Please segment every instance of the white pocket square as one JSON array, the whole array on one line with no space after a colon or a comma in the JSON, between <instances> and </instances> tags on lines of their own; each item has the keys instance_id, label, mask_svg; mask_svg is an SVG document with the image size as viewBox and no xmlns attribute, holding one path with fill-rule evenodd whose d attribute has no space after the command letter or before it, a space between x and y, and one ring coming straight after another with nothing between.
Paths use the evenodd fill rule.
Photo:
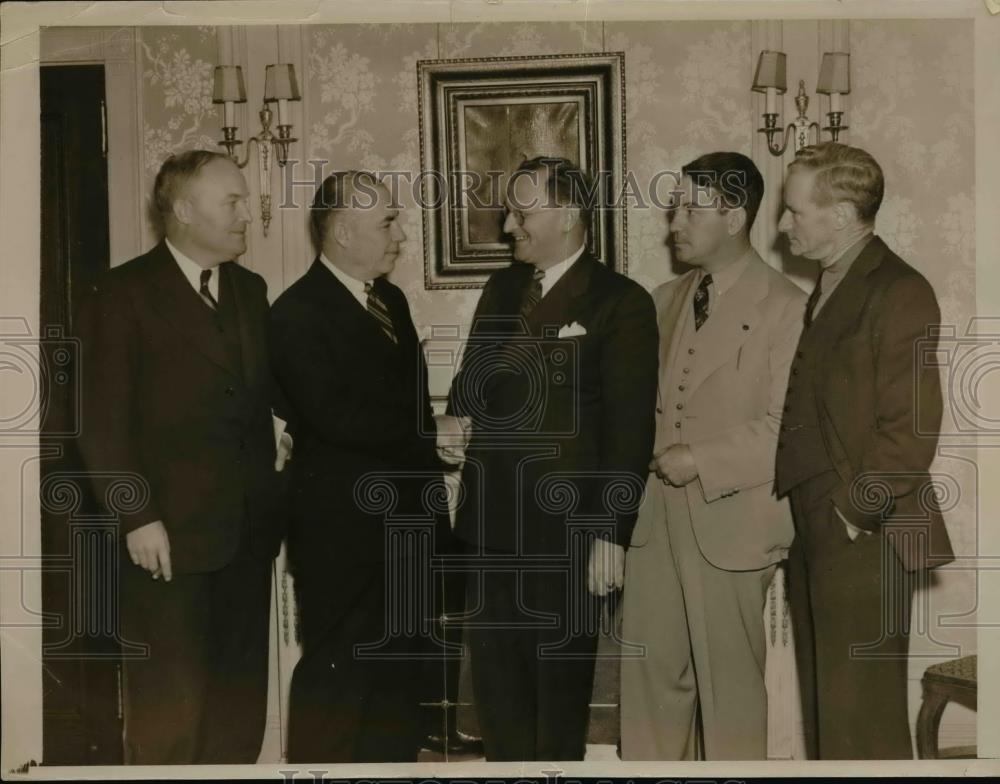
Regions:
<instances>
[{"instance_id":1,"label":"white pocket square","mask_svg":"<svg viewBox=\"0 0 1000 784\"><path fill-rule=\"evenodd\" d=\"M559 331L558 338L567 338L587 335L587 330L581 325L575 321L570 324L562 326Z\"/></svg>"}]
</instances>

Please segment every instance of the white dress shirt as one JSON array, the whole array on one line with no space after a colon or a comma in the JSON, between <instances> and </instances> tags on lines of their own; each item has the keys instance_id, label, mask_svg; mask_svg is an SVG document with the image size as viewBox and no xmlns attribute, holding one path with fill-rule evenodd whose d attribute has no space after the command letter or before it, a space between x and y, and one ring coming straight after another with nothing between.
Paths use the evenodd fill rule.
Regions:
<instances>
[{"instance_id":1,"label":"white dress shirt","mask_svg":"<svg viewBox=\"0 0 1000 784\"><path fill-rule=\"evenodd\" d=\"M368 306L367 301L368 297L365 291L365 282L352 277L340 269L327 259L323 253L320 253L319 257L321 261L348 290L352 295L366 311Z\"/></svg>"},{"instance_id":2,"label":"white dress shirt","mask_svg":"<svg viewBox=\"0 0 1000 784\"><path fill-rule=\"evenodd\" d=\"M208 282L208 288L215 301L219 303L219 281L218 264L211 267L205 268L182 253L167 239L165 243L185 277L199 296L201 287L201 274L204 269L211 269L212 275Z\"/></svg>"},{"instance_id":3,"label":"white dress shirt","mask_svg":"<svg viewBox=\"0 0 1000 784\"><path fill-rule=\"evenodd\" d=\"M708 288L709 299L707 312L710 316L716 308L720 299L734 286L748 266L751 256L755 252L751 247L741 257L719 272L711 273L712 281ZM698 284L708 273L703 268L698 270Z\"/></svg>"},{"instance_id":4,"label":"white dress shirt","mask_svg":"<svg viewBox=\"0 0 1000 784\"><path fill-rule=\"evenodd\" d=\"M541 280L542 292L542 298L546 295L558 281L578 259L584 252L585 246L581 244L580 248L566 259L550 267L544 271L545 273Z\"/></svg>"}]
</instances>

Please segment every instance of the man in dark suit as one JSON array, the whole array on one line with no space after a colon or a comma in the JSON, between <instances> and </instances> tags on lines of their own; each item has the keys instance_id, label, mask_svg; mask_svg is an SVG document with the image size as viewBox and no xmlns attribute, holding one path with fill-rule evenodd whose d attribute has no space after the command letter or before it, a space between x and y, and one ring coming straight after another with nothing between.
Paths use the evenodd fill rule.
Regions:
<instances>
[{"instance_id":1,"label":"man in dark suit","mask_svg":"<svg viewBox=\"0 0 1000 784\"><path fill-rule=\"evenodd\" d=\"M147 498L121 517L123 549L120 582L121 632L126 641L148 645L148 658L124 662L125 760L136 764L252 763L257 759L265 728L271 564L282 537L277 470L287 455L287 439L277 456L272 410L273 385L266 341L268 305L264 280L233 261L246 250L245 230L251 221L244 178L233 161L217 152L192 151L167 159L156 178L153 200L164 222L165 239L149 252L109 271L82 305L77 321L82 353L83 428L79 445L100 499L116 492L110 476L131 473Z\"/></svg>"},{"instance_id":2,"label":"man in dark suit","mask_svg":"<svg viewBox=\"0 0 1000 784\"><path fill-rule=\"evenodd\" d=\"M797 536L789 556L790 596L810 757L825 759L911 759L907 709L908 634L914 586L925 569L953 560L952 549L927 473L936 452L942 409L939 370L918 360L934 349L933 331L940 317L935 295L925 278L891 251L872 231L885 186L879 164L865 150L826 142L799 151L787 174L780 230L788 236L791 252L820 261L821 274L806 306L805 327L792 365L777 453L776 478L778 495L790 494Z\"/></svg>"},{"instance_id":3,"label":"man in dark suit","mask_svg":"<svg viewBox=\"0 0 1000 784\"><path fill-rule=\"evenodd\" d=\"M445 508L436 510L425 500L443 487L423 355L404 294L387 280L405 238L388 191L369 172L334 172L318 189L311 208L311 229L319 254L307 273L278 298L271 311L271 340L275 371L296 423L296 455L292 480L289 556L299 604L303 654L294 671L291 688L288 760L296 762L416 761L422 730L419 711L427 634L395 635L389 631L403 620L387 615L386 600L414 601L421 622L432 617L432 603L418 572L429 565L409 552L388 552L389 517L413 516L433 524L436 551L450 534ZM385 639L379 650L358 651L357 646L373 646Z\"/></svg>"},{"instance_id":4,"label":"man in dark suit","mask_svg":"<svg viewBox=\"0 0 1000 784\"><path fill-rule=\"evenodd\" d=\"M623 584L624 546L630 539L653 445L658 343L655 311L650 296L637 284L598 262L586 248L591 188L577 167L565 159L537 158L524 163L510 178L504 231L513 237L516 263L492 275L481 294L461 368L450 391L450 414L472 420L462 479L466 495L456 520L456 532L478 559L478 573L468 580L469 643L477 714L488 760L580 760L584 753L602 597Z\"/></svg>"}]
</instances>

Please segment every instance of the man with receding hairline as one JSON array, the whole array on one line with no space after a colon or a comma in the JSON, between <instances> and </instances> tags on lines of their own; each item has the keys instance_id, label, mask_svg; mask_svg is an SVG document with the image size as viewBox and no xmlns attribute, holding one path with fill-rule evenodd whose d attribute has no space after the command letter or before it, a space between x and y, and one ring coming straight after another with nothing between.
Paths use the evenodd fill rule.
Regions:
<instances>
[{"instance_id":1,"label":"man with receding hairline","mask_svg":"<svg viewBox=\"0 0 1000 784\"><path fill-rule=\"evenodd\" d=\"M436 551L451 534L447 516L426 509L422 492L444 481L437 455L424 358L404 293L385 278L393 271L405 235L388 191L370 172L346 171L331 174L317 190L310 212L311 230L318 254L310 269L277 299L271 313L271 338L275 372L297 426L288 551L298 603L303 652L292 677L287 755L290 762L415 762L421 739L420 707L425 663L418 655L422 639L397 640L390 632L400 620L385 616L390 574L419 574L413 553L387 552L387 515L367 509L358 496L366 477L377 477L394 499L392 514L434 518ZM385 638L387 643L377 656L358 652L356 646L372 646ZM399 589L415 597L421 586L414 582ZM420 606L419 613L429 618L432 608Z\"/></svg>"},{"instance_id":2,"label":"man with receding hairline","mask_svg":"<svg viewBox=\"0 0 1000 784\"><path fill-rule=\"evenodd\" d=\"M265 281L234 261L246 250L246 230L251 221L246 184L236 164L220 153L196 150L169 157L157 175L152 198L164 225L165 239L147 253L109 271L82 305L76 321L82 349L83 430L79 445L100 499L116 477L129 472L148 487L149 499L144 508L121 516L122 556L120 580L122 636L131 643L148 645L148 657L124 661L124 761L136 764L254 763L258 757L266 718L269 611L272 563L282 537L278 476L291 446L285 433L277 450L271 409L274 391L266 342L267 304Z\"/></svg>"},{"instance_id":3,"label":"man with receding hairline","mask_svg":"<svg viewBox=\"0 0 1000 784\"><path fill-rule=\"evenodd\" d=\"M822 271L806 306L804 329L792 364L775 467L777 492L791 499L797 535L789 556L789 589L808 752L812 759L910 759L912 755L907 706L907 662L912 599L920 572L954 558L928 470L935 456L942 413L941 386L937 368L921 358L933 355L940 314L934 293L926 279L874 234L875 218L884 194L883 172L873 157L862 149L830 142L803 148L789 167L784 189L784 210L777 228L787 236L792 253L817 260Z\"/></svg>"},{"instance_id":4,"label":"man with receding hairline","mask_svg":"<svg viewBox=\"0 0 1000 784\"><path fill-rule=\"evenodd\" d=\"M467 581L471 622L467 630L477 714L488 760L580 760L584 757L602 600L622 587L625 553L652 448L657 363L654 303L640 285L599 262L587 248L593 189L579 167L565 159L541 157L523 162L510 178L504 231L512 238L515 263L491 275L479 300L461 366L449 394L450 414L471 419L471 431L462 478L466 493L456 518L456 534L477 558L478 572Z\"/></svg>"}]
</instances>

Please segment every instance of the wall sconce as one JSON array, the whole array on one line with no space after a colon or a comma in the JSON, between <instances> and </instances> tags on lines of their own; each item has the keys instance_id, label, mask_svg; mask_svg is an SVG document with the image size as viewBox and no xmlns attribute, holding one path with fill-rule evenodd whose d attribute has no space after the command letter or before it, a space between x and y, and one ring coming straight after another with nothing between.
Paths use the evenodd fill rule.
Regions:
<instances>
[{"instance_id":1,"label":"wall sconce","mask_svg":"<svg viewBox=\"0 0 1000 784\"><path fill-rule=\"evenodd\" d=\"M273 152L279 165L283 167L287 161L290 144L298 140L291 136L291 125L288 115L288 101L300 100L293 64L273 64L266 66L264 103L259 113L261 132L247 140L247 157L241 162L238 155L237 146L243 142L236 138L238 129L235 120L235 104L247 102L241 66L216 66L214 74L214 88L213 103L222 103L224 107L223 140L218 143L226 148L228 154L241 169L249 162L249 147L252 142L257 143L261 190L261 218L264 235L267 236L271 215L270 177ZM273 114L267 104L278 103L278 137L274 136L270 130Z\"/></svg>"},{"instance_id":2,"label":"wall sconce","mask_svg":"<svg viewBox=\"0 0 1000 784\"><path fill-rule=\"evenodd\" d=\"M784 154L789 140L789 133L793 134L796 151L810 143L810 132L815 128L817 143L820 137L820 123L809 121L807 114L809 98L805 91L804 80L799 80L799 89L795 99L798 115L795 121L782 130L778 125L777 96L786 92L786 56L784 52L765 50L760 53L754 78L752 91L765 93L765 127L757 129L767 135L768 148L772 155L780 156ZM826 52L823 56L816 92L830 96L830 110L827 114L829 124L821 129L830 132L834 143L838 140L839 133L849 127L841 124L843 114L839 97L850 92L849 65L849 52ZM784 129L784 139L779 147L775 141L775 135L781 134Z\"/></svg>"}]
</instances>

